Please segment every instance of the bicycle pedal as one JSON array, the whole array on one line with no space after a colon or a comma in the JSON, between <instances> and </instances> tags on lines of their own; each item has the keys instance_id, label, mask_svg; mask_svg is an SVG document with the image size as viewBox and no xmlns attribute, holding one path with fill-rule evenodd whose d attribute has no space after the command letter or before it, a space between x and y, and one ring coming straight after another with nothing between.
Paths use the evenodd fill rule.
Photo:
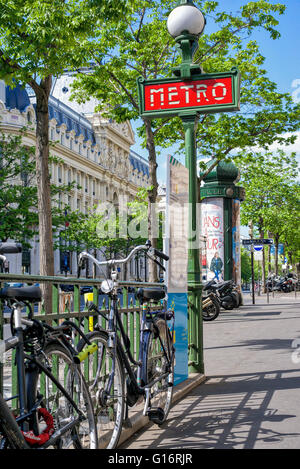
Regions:
<instances>
[{"instance_id":1,"label":"bicycle pedal","mask_svg":"<svg viewBox=\"0 0 300 469\"><path fill-rule=\"evenodd\" d=\"M149 420L159 425L161 425L164 421L165 417L165 413L163 409L159 407L155 408L153 408L148 411L147 414L149 418Z\"/></svg>"}]
</instances>

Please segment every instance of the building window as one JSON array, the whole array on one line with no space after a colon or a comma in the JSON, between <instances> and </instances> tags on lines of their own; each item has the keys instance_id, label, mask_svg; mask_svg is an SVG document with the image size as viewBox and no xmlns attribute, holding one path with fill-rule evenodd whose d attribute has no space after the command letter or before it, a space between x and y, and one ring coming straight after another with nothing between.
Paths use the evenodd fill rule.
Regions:
<instances>
[{"instance_id":1,"label":"building window","mask_svg":"<svg viewBox=\"0 0 300 469\"><path fill-rule=\"evenodd\" d=\"M96 189L95 185L96 187L95 180L93 180L93 181L93 196L95 196Z\"/></svg>"},{"instance_id":2,"label":"building window","mask_svg":"<svg viewBox=\"0 0 300 469\"><path fill-rule=\"evenodd\" d=\"M58 166L58 182L61 183L62 181L62 170L61 166Z\"/></svg>"},{"instance_id":3,"label":"building window","mask_svg":"<svg viewBox=\"0 0 300 469\"><path fill-rule=\"evenodd\" d=\"M88 193L88 179L89 178L85 177L85 192Z\"/></svg>"}]
</instances>

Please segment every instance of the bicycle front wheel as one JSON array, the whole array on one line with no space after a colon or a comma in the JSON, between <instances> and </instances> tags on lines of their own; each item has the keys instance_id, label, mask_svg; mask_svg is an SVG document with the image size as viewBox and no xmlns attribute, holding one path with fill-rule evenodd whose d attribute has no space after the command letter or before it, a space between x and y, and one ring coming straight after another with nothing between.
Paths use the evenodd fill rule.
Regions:
<instances>
[{"instance_id":1,"label":"bicycle front wheel","mask_svg":"<svg viewBox=\"0 0 300 469\"><path fill-rule=\"evenodd\" d=\"M87 386L78 366L74 362L67 349L61 345L56 343L52 343L47 345L43 350L40 360L48 368L59 383L66 391L76 405L77 409L67 396L60 390L53 380L43 372L38 374L36 373L29 375L28 384L28 393L29 407L32 408L35 404L37 400L41 400L41 407L44 407L52 416L54 420L55 431L60 430L62 433L59 439L54 443L53 447L60 449L97 449L98 445L97 431L92 402ZM36 420L33 425L35 434L41 434L43 431L42 424ZM67 431L64 430L71 424L71 429ZM78 422L72 426L72 422Z\"/></svg>"},{"instance_id":2,"label":"bicycle front wheel","mask_svg":"<svg viewBox=\"0 0 300 469\"><path fill-rule=\"evenodd\" d=\"M152 420L156 423L160 425L165 421L169 413L172 401L174 377L174 372L175 352L170 331L166 321L159 318L154 321L153 331L145 334L143 346L143 367L144 371L143 376L144 386L153 381L159 380L151 387L151 403L150 407L153 409L161 409L160 417ZM166 377L158 378L167 373Z\"/></svg>"},{"instance_id":3,"label":"bicycle front wheel","mask_svg":"<svg viewBox=\"0 0 300 469\"><path fill-rule=\"evenodd\" d=\"M92 397L97 425L99 444L99 448L108 449L114 449L117 445L121 434L124 414L125 393L124 390L124 374L121 357L117 349L114 364L114 376L110 393L106 394L108 380L110 379L112 370L113 362L112 352L108 349L108 336L106 332L102 331L94 331L86 335L91 343L96 343L98 347L97 353L92 354L82 363L84 376L89 387L89 391ZM85 341L81 339L77 347L79 353L86 346Z\"/></svg>"},{"instance_id":4,"label":"bicycle front wheel","mask_svg":"<svg viewBox=\"0 0 300 469\"><path fill-rule=\"evenodd\" d=\"M13 415L6 403L2 395L0 393L0 449L27 449L29 448Z\"/></svg>"}]
</instances>

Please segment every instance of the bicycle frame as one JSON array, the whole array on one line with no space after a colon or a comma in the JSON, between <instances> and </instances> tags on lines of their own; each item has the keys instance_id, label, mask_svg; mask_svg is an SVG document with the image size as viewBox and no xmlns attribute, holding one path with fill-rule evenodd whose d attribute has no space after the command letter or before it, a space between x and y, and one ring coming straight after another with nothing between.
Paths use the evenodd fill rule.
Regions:
<instances>
[{"instance_id":1,"label":"bicycle frame","mask_svg":"<svg viewBox=\"0 0 300 469\"><path fill-rule=\"evenodd\" d=\"M73 399L56 378L42 363L33 356L25 354L24 347L24 338L22 324L30 325L32 321L22 318L21 313L21 305L17 304L13 306L13 315L16 335L4 341L5 347L5 352L13 348L16 348L16 359L18 383L18 396L13 396L19 398L20 408L20 416L15 419L20 425L22 431L28 431L28 419L33 416L41 402L43 397L35 403L35 405L30 409L27 408L27 401L26 379L30 373L35 374L42 372L51 380L77 412L79 416L62 428L56 431L42 447L45 448L55 443L57 439L77 425L79 421L85 418L84 414L77 406L77 405ZM25 370L25 360L29 360L34 366L29 370ZM74 368L76 365L74 362Z\"/></svg>"},{"instance_id":2,"label":"bicycle frame","mask_svg":"<svg viewBox=\"0 0 300 469\"><path fill-rule=\"evenodd\" d=\"M169 375L172 358L169 360L168 355L162 342L158 332L158 335L164 355L167 360L168 367L166 372L162 374L157 378L148 383L146 381L145 371L141 360L142 356L142 348L140 348L138 361L135 360L132 355L130 349L130 341L124 329L117 306L117 297L113 293L109 316L108 318L103 315L94 304L90 306L91 311L93 309L108 321L108 327L107 331L109 340L108 345L112 352L112 367L107 384L106 388L104 391L106 398L110 395L113 385L115 370L116 352L117 348L121 355L123 363L126 369L134 388L135 393L141 395L148 394L150 390L156 383ZM143 304L142 309L143 313L140 334L140 342L142 345L145 332L151 332L155 326L154 322L155 312L152 312L150 318L147 316L149 312L147 304ZM137 377L131 367L130 363L137 366ZM124 346L124 348L117 334L117 329L119 329ZM141 385L142 381L146 384Z\"/></svg>"},{"instance_id":3,"label":"bicycle frame","mask_svg":"<svg viewBox=\"0 0 300 469\"><path fill-rule=\"evenodd\" d=\"M144 415L146 415L150 397L150 390L156 383L169 375L173 356L169 359L159 334L158 335L164 354L168 364L167 371L147 384L147 379L142 361L142 348L140 348L138 361L134 360L130 350L130 340L126 334L118 311L117 302L117 289L118 285L117 278L117 271L112 270L111 275L112 287L108 294L109 294L112 300L108 318L101 313L95 305L92 306L98 314L108 320L108 326L107 330L108 336L108 348L110 349L112 357L112 366L106 388L103 393L104 399L107 399L111 393L114 380L117 348L120 353L124 364L134 389L135 394L140 395L146 395L146 400L144 410ZM151 248L151 244L148 240L146 245L136 246L125 259L114 259L107 261L99 261L93 256L85 251L79 254L78 270L79 274L85 259L89 259L100 268L102 266L109 266L114 269L117 265L123 265L130 261L135 254L139 251L145 251L148 257L164 269L164 267L153 257L157 255L167 260L166 256L156 250ZM155 313L147 317L148 310L147 304L143 304L142 307L143 314L140 335L140 344L143 344L143 340L145 333L152 331L155 326L153 317ZM131 367L130 362L137 367L137 377ZM124 347L117 334L118 327L120 332ZM98 369L95 381L96 382L100 369ZM175 352L172 347L172 354ZM143 386L142 381L145 383Z\"/></svg>"}]
</instances>

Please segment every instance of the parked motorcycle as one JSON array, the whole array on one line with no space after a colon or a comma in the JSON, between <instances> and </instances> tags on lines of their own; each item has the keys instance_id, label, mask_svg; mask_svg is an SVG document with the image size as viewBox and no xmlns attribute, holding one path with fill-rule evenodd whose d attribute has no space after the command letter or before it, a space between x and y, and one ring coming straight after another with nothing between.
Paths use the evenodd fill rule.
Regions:
<instances>
[{"instance_id":1,"label":"parked motorcycle","mask_svg":"<svg viewBox=\"0 0 300 469\"><path fill-rule=\"evenodd\" d=\"M278 277L272 276L274 277L271 276L267 279L266 286L269 290L270 291L281 291L285 293L288 293L295 290L295 287L297 280L293 275L294 274L289 274L286 276Z\"/></svg>"},{"instance_id":2,"label":"parked motorcycle","mask_svg":"<svg viewBox=\"0 0 300 469\"><path fill-rule=\"evenodd\" d=\"M208 293L215 293L221 307L227 310L231 310L240 306L240 294L236 286L232 280L218 283L214 280L212 280L205 285L203 290Z\"/></svg>"},{"instance_id":3,"label":"parked motorcycle","mask_svg":"<svg viewBox=\"0 0 300 469\"><path fill-rule=\"evenodd\" d=\"M212 321L216 319L219 315L220 311L220 304L218 299L215 293L212 292L202 298L202 316L204 321Z\"/></svg>"}]
</instances>

